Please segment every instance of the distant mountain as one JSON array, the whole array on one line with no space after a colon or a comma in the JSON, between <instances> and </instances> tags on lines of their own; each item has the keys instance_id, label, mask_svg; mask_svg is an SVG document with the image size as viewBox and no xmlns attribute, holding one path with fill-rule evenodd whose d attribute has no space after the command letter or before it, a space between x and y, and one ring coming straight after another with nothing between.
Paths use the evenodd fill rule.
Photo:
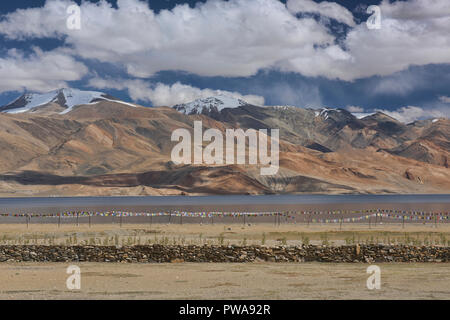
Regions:
<instances>
[{"instance_id":1,"label":"distant mountain","mask_svg":"<svg viewBox=\"0 0 450 320\"><path fill-rule=\"evenodd\" d=\"M94 103L100 101L110 101L121 102L121 101L103 92L91 91L84 91L76 89L64 88L45 93L25 93L7 105L0 107L0 112L13 113L19 113L32 111L39 107L46 107L50 104L54 104L58 107L60 107L59 113L63 114L71 111L74 106L83 105Z\"/></svg>"},{"instance_id":2,"label":"distant mountain","mask_svg":"<svg viewBox=\"0 0 450 320\"><path fill-rule=\"evenodd\" d=\"M431 120L421 120L407 125L406 137L402 143L398 146L389 150L390 153L404 157L442 166L449 168L450 156L450 124L448 119L435 119ZM415 136L412 132L416 133Z\"/></svg>"},{"instance_id":3,"label":"distant mountain","mask_svg":"<svg viewBox=\"0 0 450 320\"><path fill-rule=\"evenodd\" d=\"M215 112L216 113L228 108L236 108L244 106L249 105L246 101L229 96L225 95L219 95L210 97L198 99L194 101L188 103L180 104L173 106L174 109L185 114L207 114Z\"/></svg>"},{"instance_id":4,"label":"distant mountain","mask_svg":"<svg viewBox=\"0 0 450 320\"><path fill-rule=\"evenodd\" d=\"M115 99L103 93L82 92L74 89L61 89L48 94L23 96L7 106L0 114L0 196L39 196L60 195L69 196L94 195L243 194L288 193L450 193L450 119L425 120L404 124L382 113L377 113L360 118L344 109L309 109L285 106L256 106L239 99L217 96L199 100L169 108L145 108ZM171 160L171 151L176 142L171 141L172 131L178 128L193 130L194 120L202 120L204 127L217 129L224 133L227 128L280 129L280 169L276 176L260 176L259 168L251 165L175 165Z\"/></svg>"},{"instance_id":5,"label":"distant mountain","mask_svg":"<svg viewBox=\"0 0 450 320\"><path fill-rule=\"evenodd\" d=\"M308 109L286 106L278 106L260 107L245 103L227 105L230 107L214 108L200 104L198 99L194 105L201 106L200 113L228 125L245 129L280 128L280 135L287 142L307 148L324 152L338 152L352 149L364 149L370 147L421 161L445 166L448 162L449 148L445 148L450 142L450 136L443 134L450 131L444 124L448 124L448 120L430 120L420 121L407 125L381 112L363 115L354 114L344 109L323 108L319 109ZM426 149L420 148L421 152L410 152L409 143L422 139L430 140L438 146ZM181 109L182 114L186 110ZM196 111L190 114L198 114Z\"/></svg>"}]
</instances>

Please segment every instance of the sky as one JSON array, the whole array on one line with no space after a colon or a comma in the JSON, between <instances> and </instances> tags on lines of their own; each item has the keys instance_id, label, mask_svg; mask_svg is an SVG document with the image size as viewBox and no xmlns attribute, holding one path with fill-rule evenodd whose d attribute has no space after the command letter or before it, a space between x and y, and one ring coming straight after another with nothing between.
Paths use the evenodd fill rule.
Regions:
<instances>
[{"instance_id":1,"label":"sky","mask_svg":"<svg viewBox=\"0 0 450 320\"><path fill-rule=\"evenodd\" d=\"M205 0L201 1L149 0L74 1L70 0L16 0L0 2L0 105L7 104L25 92L45 92L64 87L102 91L124 100L147 106L168 106L218 94L225 94L241 98L258 105L288 105L313 108L345 108L353 112L383 111L404 122L427 118L450 117L450 0L370 0L318 1L308 0ZM366 12L370 5L376 5L378 11ZM380 17L379 24L373 27L376 15Z\"/></svg>"}]
</instances>

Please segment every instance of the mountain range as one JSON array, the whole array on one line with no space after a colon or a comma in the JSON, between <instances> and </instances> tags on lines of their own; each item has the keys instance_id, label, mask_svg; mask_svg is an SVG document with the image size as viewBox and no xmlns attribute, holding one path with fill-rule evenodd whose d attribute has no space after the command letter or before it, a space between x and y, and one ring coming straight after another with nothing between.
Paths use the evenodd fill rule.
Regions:
<instances>
[{"instance_id":1,"label":"mountain range","mask_svg":"<svg viewBox=\"0 0 450 320\"><path fill-rule=\"evenodd\" d=\"M261 107L224 95L209 97L170 107L146 107L122 101L105 93L72 89L62 89L43 94L27 93L0 109L0 196L70 196L93 195L244 194L293 193L328 193L332 194L375 193L450 193L450 120L445 118L416 121L407 125L381 112L363 116L353 114L344 109L313 109L285 106ZM258 167L253 165L174 165L169 154L176 143L171 141L171 133L178 128L192 129L195 120L201 120L205 129L214 128L224 132L228 128L280 129L280 168L276 176L260 176Z\"/></svg>"},{"instance_id":2,"label":"mountain range","mask_svg":"<svg viewBox=\"0 0 450 320\"><path fill-rule=\"evenodd\" d=\"M12 113L33 112L42 112L47 110L49 106L51 110L55 111L55 107L60 108L60 115L71 111L73 107L80 105L94 104L101 101L111 101L126 104L133 106L132 104L127 103L101 92L91 91L82 91L77 89L63 88L42 94L34 93L25 93L7 105L0 107L0 112Z\"/></svg>"}]
</instances>

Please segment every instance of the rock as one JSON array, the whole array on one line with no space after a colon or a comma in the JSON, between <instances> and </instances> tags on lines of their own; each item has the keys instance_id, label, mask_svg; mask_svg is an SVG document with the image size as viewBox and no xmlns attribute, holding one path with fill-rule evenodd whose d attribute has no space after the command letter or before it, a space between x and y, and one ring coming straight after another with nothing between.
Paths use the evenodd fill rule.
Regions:
<instances>
[{"instance_id":1,"label":"rock","mask_svg":"<svg viewBox=\"0 0 450 320\"><path fill-rule=\"evenodd\" d=\"M326 262L363 262L367 263L380 262L427 262L438 263L450 261L450 247L434 246L413 246L391 245L387 246L379 245L333 246L316 246L312 245L292 246L279 246L273 247L250 245L252 246L223 246L207 245L203 246L163 245L145 245L116 247L118 246L45 246L35 245L27 246L8 245L0 247L0 262L40 261L59 262L84 261L91 262L104 262L141 263L148 262L155 263L210 262L250 262L254 261L289 262L321 261Z\"/></svg>"}]
</instances>

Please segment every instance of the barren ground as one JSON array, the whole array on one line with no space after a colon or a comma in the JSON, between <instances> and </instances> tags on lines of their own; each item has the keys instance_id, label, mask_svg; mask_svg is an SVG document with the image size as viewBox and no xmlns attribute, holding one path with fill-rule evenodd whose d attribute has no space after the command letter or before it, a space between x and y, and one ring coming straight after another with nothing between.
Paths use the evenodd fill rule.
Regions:
<instances>
[{"instance_id":1,"label":"barren ground","mask_svg":"<svg viewBox=\"0 0 450 320\"><path fill-rule=\"evenodd\" d=\"M102 263L76 263L81 269L81 290L71 291L66 288L68 263L0 263L0 299L306 299L450 299L450 263L406 264L380 264L382 285L380 290L369 291L366 286L368 264L288 263L259 263L237 264L205 263L141 264ZM442 241L450 240L450 224L441 224L436 227L432 224L406 224L404 229L401 224L370 225L362 224L348 224L341 227L337 224L323 225L284 224L277 226L268 223L244 225L240 224L151 224L94 224L90 227L86 224L64 223L59 227L54 224L24 224L0 224L0 244L85 244L103 245L149 243L204 244L208 243L217 244L262 244L264 237L265 245L277 245L282 243L298 245L304 242L336 244L360 242L404 243L410 241L442 245Z\"/></svg>"},{"instance_id":2,"label":"barren ground","mask_svg":"<svg viewBox=\"0 0 450 320\"><path fill-rule=\"evenodd\" d=\"M251 224L179 224L130 224L124 223L121 227L119 223L101 224L94 224L90 227L85 223L77 224L73 223L64 223L59 227L54 224L30 224L28 228L25 224L0 224L0 244L59 244L124 245L157 243L164 244L233 244L278 245L282 244L297 245L307 242L311 244L327 244L336 245L360 243L409 244L422 245L426 244L445 245L450 245L450 223L436 225L432 223L424 224L392 224L360 224L345 224L341 227L337 224L282 224L278 226L269 223Z\"/></svg>"},{"instance_id":3,"label":"barren ground","mask_svg":"<svg viewBox=\"0 0 450 320\"><path fill-rule=\"evenodd\" d=\"M156 264L84 263L77 264L81 269L81 290L70 291L66 287L66 269L68 265L64 263L2 263L0 267L0 299L450 299L450 264L379 264L381 271L381 290L367 290L366 281L369 276L366 272L367 264L336 264L314 263L291 264L279 263L219 264L204 263Z\"/></svg>"}]
</instances>

